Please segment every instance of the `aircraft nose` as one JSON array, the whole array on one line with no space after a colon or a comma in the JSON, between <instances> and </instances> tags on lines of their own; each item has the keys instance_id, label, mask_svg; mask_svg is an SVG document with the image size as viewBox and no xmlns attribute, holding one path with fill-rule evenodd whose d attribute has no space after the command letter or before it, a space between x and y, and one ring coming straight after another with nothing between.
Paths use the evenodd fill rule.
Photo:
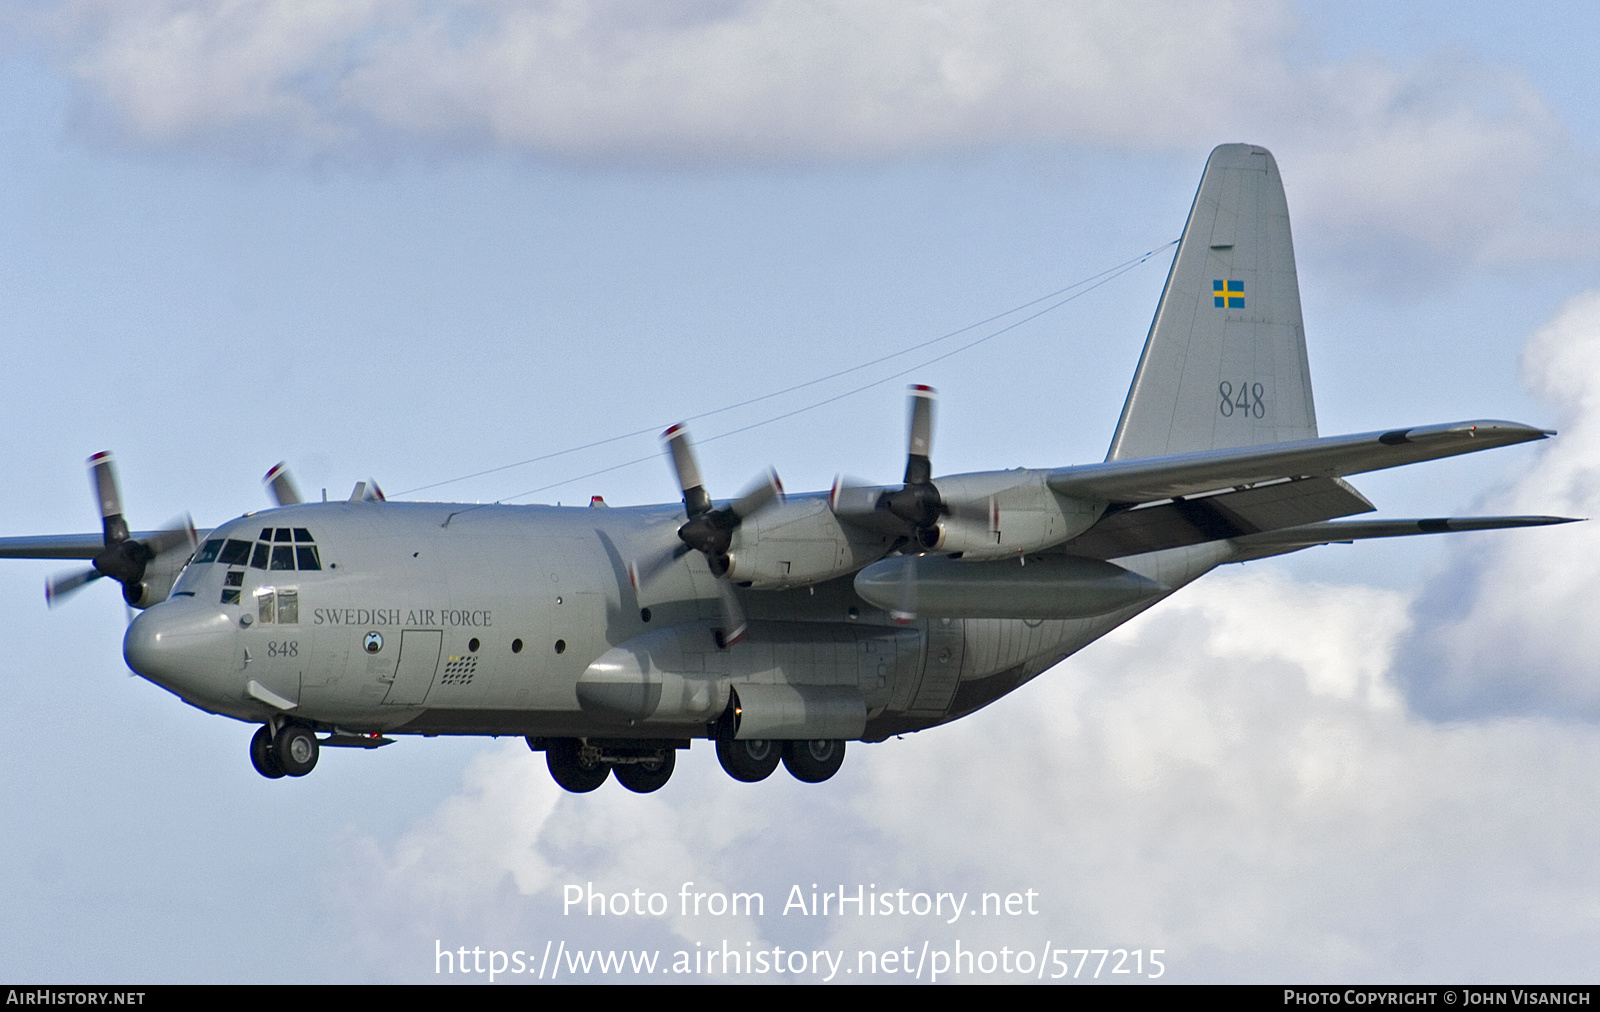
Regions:
<instances>
[{"instance_id":1,"label":"aircraft nose","mask_svg":"<svg viewBox=\"0 0 1600 1012\"><path fill-rule=\"evenodd\" d=\"M151 607L137 616L125 635L124 654L128 666L138 674L186 698L214 696L233 659L235 625L220 608L200 603L192 598L175 598Z\"/></svg>"}]
</instances>

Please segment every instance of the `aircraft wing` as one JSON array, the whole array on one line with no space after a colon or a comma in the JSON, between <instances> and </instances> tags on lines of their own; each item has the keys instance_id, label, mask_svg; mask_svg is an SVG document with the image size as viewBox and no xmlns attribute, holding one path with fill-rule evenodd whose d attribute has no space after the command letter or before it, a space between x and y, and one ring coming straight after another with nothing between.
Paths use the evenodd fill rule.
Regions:
<instances>
[{"instance_id":1,"label":"aircraft wing","mask_svg":"<svg viewBox=\"0 0 1600 1012\"><path fill-rule=\"evenodd\" d=\"M0 538L0 558L67 559L91 560L105 549L105 539L101 532L85 534L32 536ZM164 531L142 531L131 533L130 537L135 540L145 541L169 533ZM197 535L202 541L209 532L200 531Z\"/></svg>"},{"instance_id":2,"label":"aircraft wing","mask_svg":"<svg viewBox=\"0 0 1600 1012\"><path fill-rule=\"evenodd\" d=\"M1545 438L1555 433L1508 421L1479 420L1291 442L1214 450L1167 456L1112 461L1054 470L1046 481L1055 492L1066 496L1124 504L1137 504L1293 477L1339 477Z\"/></svg>"}]
</instances>

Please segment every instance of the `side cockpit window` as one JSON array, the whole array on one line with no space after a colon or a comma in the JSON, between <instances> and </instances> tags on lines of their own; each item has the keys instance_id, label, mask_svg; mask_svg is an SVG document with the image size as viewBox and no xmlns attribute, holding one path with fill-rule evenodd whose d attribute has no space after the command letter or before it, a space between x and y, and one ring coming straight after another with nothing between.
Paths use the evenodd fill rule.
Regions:
<instances>
[{"instance_id":1,"label":"side cockpit window","mask_svg":"<svg viewBox=\"0 0 1600 1012\"><path fill-rule=\"evenodd\" d=\"M263 587L255 591L257 610L257 621L262 624L298 624L298 589L286 588Z\"/></svg>"}]
</instances>

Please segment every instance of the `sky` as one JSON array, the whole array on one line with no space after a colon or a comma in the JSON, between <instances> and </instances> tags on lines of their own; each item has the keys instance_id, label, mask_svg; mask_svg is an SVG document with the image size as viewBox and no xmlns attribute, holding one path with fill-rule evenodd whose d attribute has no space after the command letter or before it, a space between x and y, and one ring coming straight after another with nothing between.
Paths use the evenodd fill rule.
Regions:
<instances>
[{"instance_id":1,"label":"sky","mask_svg":"<svg viewBox=\"0 0 1600 1012\"><path fill-rule=\"evenodd\" d=\"M1322 434L1502 417L1560 431L1551 441L1355 478L1382 515L1595 514L1600 497L1600 120L1591 97L1596 15L1577 3L1525 11L1465 4L879 3L55 2L0 5L0 321L6 353L0 536L96 530L84 458L113 449L136 529L190 513L202 528L269 505L259 476L282 459L311 496L373 478L397 499L636 504L677 498L654 433L687 418L713 495L729 496L771 464L791 489L825 489L838 473L891 483L903 469L905 383L939 388L936 473L1092 462L1104 454L1207 152L1221 142L1261 143L1276 154L1289 201ZM520 740L406 739L370 754L328 749L310 777L267 782L248 763L249 726L207 715L126 672L118 646L127 618L113 588L95 585L53 611L40 593L50 562L0 567L9 774L0 780L0 977L43 982L489 982L487 973L441 972L444 949L505 953L495 985L537 982L509 967L554 952L787 952L782 968L660 977L804 984L829 977L811 952L875 953L876 982L904 982L882 955L910 948L928 980L941 952L989 952L1038 970L948 972L939 982L1052 980L1055 950L1126 950L1141 970L1101 981L1170 981L1593 981L1600 944L1600 709L1593 524L1324 548L1217 571L986 710L946 727L851 750L826 785L733 783L699 742L661 793L564 795ZM785 906L794 891L857 890L968 897L964 916L814 917ZM664 898L663 915L563 912L568 886ZM762 894L760 915L682 914L683 892ZM984 893L1024 897L1018 913L970 914ZM1097 979L1071 955L1064 982Z\"/></svg>"}]
</instances>

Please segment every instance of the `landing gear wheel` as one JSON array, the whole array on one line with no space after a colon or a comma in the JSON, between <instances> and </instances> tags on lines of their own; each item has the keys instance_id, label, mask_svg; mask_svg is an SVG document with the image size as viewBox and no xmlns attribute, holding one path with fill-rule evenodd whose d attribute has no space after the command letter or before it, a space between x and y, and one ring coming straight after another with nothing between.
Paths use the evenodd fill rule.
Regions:
<instances>
[{"instance_id":1,"label":"landing gear wheel","mask_svg":"<svg viewBox=\"0 0 1600 1012\"><path fill-rule=\"evenodd\" d=\"M320 750L318 740L311 729L301 724L289 724L280 729L272 744L272 756L285 774L294 777L301 777L311 772L318 760Z\"/></svg>"},{"instance_id":2,"label":"landing gear wheel","mask_svg":"<svg viewBox=\"0 0 1600 1012\"><path fill-rule=\"evenodd\" d=\"M250 745L250 755L252 763L259 774L270 779L282 778L286 774L274 756L269 728L263 724L253 736Z\"/></svg>"},{"instance_id":3,"label":"landing gear wheel","mask_svg":"<svg viewBox=\"0 0 1600 1012\"><path fill-rule=\"evenodd\" d=\"M666 784L674 771L676 749L668 747L661 750L661 758L645 762L626 764L618 764L612 767L612 772L618 782L627 789L636 793L648 793L658 790Z\"/></svg>"},{"instance_id":4,"label":"landing gear wheel","mask_svg":"<svg viewBox=\"0 0 1600 1012\"><path fill-rule=\"evenodd\" d=\"M777 767L782 756L782 743L776 740L764 739L743 740L719 738L716 742L716 751L719 762L726 773L735 780L750 783L758 782L770 776Z\"/></svg>"},{"instance_id":5,"label":"landing gear wheel","mask_svg":"<svg viewBox=\"0 0 1600 1012\"><path fill-rule=\"evenodd\" d=\"M794 778L807 783L818 783L828 780L839 770L844 758L845 744L843 740L825 740L790 740L783 743L783 763Z\"/></svg>"},{"instance_id":6,"label":"landing gear wheel","mask_svg":"<svg viewBox=\"0 0 1600 1012\"><path fill-rule=\"evenodd\" d=\"M558 785L569 792L578 793L592 792L603 784L611 772L610 767L592 756L585 758L582 743L579 739L551 739L546 748L547 764L552 777Z\"/></svg>"}]
</instances>

